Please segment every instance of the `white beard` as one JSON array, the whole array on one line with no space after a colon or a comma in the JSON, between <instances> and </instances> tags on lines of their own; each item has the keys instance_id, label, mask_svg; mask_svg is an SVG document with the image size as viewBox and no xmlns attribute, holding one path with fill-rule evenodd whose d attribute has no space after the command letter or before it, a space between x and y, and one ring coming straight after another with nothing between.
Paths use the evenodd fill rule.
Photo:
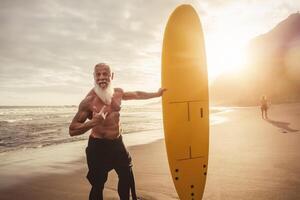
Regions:
<instances>
[{"instance_id":1,"label":"white beard","mask_svg":"<svg viewBox=\"0 0 300 200\"><path fill-rule=\"evenodd\" d=\"M109 83L106 89L102 89L97 83L95 83L94 90L97 95L105 104L110 105L111 103L112 98L114 93L114 88L113 88L111 83Z\"/></svg>"}]
</instances>

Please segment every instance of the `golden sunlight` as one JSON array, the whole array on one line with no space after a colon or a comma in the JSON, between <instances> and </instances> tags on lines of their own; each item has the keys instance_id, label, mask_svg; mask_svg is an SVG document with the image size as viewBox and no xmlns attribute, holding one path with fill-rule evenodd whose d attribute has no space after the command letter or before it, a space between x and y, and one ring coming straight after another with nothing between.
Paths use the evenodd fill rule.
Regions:
<instances>
[{"instance_id":1,"label":"golden sunlight","mask_svg":"<svg viewBox=\"0 0 300 200\"><path fill-rule=\"evenodd\" d=\"M246 62L246 47L250 39L254 37L255 33L248 30L247 26L241 26L240 20L233 16L225 16L222 18L222 22L218 22L217 26L214 30L210 31L206 38L206 44L207 60L210 83L220 75L220 74L225 73L237 73L241 71L245 68Z\"/></svg>"},{"instance_id":2,"label":"golden sunlight","mask_svg":"<svg viewBox=\"0 0 300 200\"><path fill-rule=\"evenodd\" d=\"M245 48L239 44L245 43L242 41L238 41L238 39L235 40L237 41L230 41L214 40L211 45L207 47L208 66L209 74L210 78L214 79L215 78L219 75L223 73L234 73L240 71L244 68L246 61Z\"/></svg>"}]
</instances>

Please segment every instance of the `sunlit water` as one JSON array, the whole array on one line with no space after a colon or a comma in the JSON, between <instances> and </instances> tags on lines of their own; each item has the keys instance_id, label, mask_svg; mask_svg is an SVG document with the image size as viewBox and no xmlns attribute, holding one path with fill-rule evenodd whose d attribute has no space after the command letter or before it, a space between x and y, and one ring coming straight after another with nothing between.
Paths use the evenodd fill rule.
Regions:
<instances>
[{"instance_id":1,"label":"sunlit water","mask_svg":"<svg viewBox=\"0 0 300 200\"><path fill-rule=\"evenodd\" d=\"M75 137L70 137L68 133L68 128L70 123L78 108L74 106L44 106L40 107L0 107L0 153L10 151L32 148L39 148L51 145L74 142L81 140L87 140L88 134ZM163 130L161 108L161 106L158 102L157 104L135 105L127 105L122 107L121 116L121 123L123 134L127 134L159 130ZM215 109L210 118L211 120L211 125L221 123L226 120L222 117L217 115L220 110Z\"/></svg>"}]
</instances>

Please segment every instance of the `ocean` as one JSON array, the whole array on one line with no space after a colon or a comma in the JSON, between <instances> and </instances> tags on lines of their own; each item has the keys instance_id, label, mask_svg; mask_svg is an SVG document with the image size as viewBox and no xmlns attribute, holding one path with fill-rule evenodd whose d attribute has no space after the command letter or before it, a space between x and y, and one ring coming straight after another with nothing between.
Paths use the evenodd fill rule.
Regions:
<instances>
[{"instance_id":1,"label":"ocean","mask_svg":"<svg viewBox=\"0 0 300 200\"><path fill-rule=\"evenodd\" d=\"M69 143L81 140L86 140L90 134L86 133L80 136L72 137L69 136L68 129L70 123L78 108L75 106L0 106L0 153L19 150L39 148L64 143ZM121 112L121 126L124 134L153 130L162 130L162 122L161 105L158 103L149 103L151 104L139 105L123 105Z\"/></svg>"}]
</instances>

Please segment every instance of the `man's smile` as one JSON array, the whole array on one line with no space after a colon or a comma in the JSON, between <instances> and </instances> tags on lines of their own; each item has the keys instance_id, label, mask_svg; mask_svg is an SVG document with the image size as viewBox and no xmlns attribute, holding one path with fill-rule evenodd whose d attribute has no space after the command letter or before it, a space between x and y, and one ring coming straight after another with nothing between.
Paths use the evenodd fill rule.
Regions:
<instances>
[{"instance_id":1,"label":"man's smile","mask_svg":"<svg viewBox=\"0 0 300 200\"><path fill-rule=\"evenodd\" d=\"M101 88L108 86L108 82L106 81L99 81L98 84Z\"/></svg>"}]
</instances>

